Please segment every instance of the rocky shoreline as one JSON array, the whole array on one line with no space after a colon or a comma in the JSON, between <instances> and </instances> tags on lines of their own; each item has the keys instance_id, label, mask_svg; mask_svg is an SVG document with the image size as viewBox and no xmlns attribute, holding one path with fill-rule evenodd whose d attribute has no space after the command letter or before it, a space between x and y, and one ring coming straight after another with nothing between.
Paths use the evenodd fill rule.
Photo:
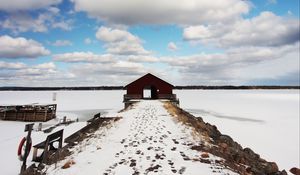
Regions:
<instances>
[{"instance_id":1,"label":"rocky shoreline","mask_svg":"<svg viewBox=\"0 0 300 175\"><path fill-rule=\"evenodd\" d=\"M245 175L287 175L287 172L284 170L279 170L277 164L274 162L269 162L262 158L256 153L249 148L243 148L240 144L236 142L228 135L224 135L218 130L216 126L210 124L203 121L202 117L196 117L192 115L186 111L176 106L169 102L165 102L165 107L171 115L179 121L189 126L193 127L195 132L203 137L206 142L200 143L198 145L194 145L190 147L191 149L212 154L222 158L226 161L217 162L240 174ZM200 160L205 163L211 163L205 159Z\"/></svg>"}]
</instances>

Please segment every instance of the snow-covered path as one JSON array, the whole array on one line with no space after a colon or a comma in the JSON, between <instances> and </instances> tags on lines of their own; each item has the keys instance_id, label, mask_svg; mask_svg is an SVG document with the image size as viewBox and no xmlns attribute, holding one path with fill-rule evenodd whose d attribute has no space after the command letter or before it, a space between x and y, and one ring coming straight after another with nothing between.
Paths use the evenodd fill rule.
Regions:
<instances>
[{"instance_id":1,"label":"snow-covered path","mask_svg":"<svg viewBox=\"0 0 300 175\"><path fill-rule=\"evenodd\" d=\"M199 145L201 138L194 134L193 130L189 127L177 122L175 118L171 116L163 106L162 101L146 101L138 102L132 109L116 114L124 118L106 128L100 129L89 138L72 148L73 154L57 164L57 169L53 165L48 167L47 174L120 174L124 175L131 174L186 174L190 175L197 174L236 174L216 164L215 161L221 159L210 154L209 158L212 164L200 163L201 153L190 148L193 145ZM66 162L71 160L75 162L70 168L64 169L61 168Z\"/></svg>"}]
</instances>

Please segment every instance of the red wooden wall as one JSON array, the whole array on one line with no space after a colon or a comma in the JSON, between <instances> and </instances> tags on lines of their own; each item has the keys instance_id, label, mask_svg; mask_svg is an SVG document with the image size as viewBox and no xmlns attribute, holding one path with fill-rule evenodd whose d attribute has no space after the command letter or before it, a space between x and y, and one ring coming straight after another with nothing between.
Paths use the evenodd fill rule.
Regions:
<instances>
[{"instance_id":1,"label":"red wooden wall","mask_svg":"<svg viewBox=\"0 0 300 175\"><path fill-rule=\"evenodd\" d=\"M126 87L127 91L127 95L139 95L143 96L143 91L145 87L154 87L158 90L157 92L158 96L162 94L165 95L172 95L173 85L172 85L161 79L149 73L144 76L127 85Z\"/></svg>"}]
</instances>

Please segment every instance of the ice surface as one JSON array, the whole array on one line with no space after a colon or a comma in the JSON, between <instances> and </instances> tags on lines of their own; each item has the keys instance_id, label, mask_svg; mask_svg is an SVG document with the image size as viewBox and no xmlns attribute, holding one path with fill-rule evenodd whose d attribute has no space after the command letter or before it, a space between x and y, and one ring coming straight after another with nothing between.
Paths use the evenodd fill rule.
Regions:
<instances>
[{"instance_id":1,"label":"ice surface","mask_svg":"<svg viewBox=\"0 0 300 175\"><path fill-rule=\"evenodd\" d=\"M0 91L0 105L7 104L25 104L40 103L44 104L55 103L57 104L57 115L66 115L69 117L82 119L95 113L100 112L105 113L113 111L114 112L123 108L122 98L123 98L124 91L120 90L105 90L101 91ZM53 93L56 93L56 101L53 101Z\"/></svg>"},{"instance_id":2,"label":"ice surface","mask_svg":"<svg viewBox=\"0 0 300 175\"><path fill-rule=\"evenodd\" d=\"M174 91L180 100L180 106L196 116L201 116L207 122L216 125L221 132L230 136L244 147L249 147L259 154L268 161L274 161L278 163L279 168L288 170L293 167L300 167L299 156L299 90L181 90Z\"/></svg>"}]
</instances>

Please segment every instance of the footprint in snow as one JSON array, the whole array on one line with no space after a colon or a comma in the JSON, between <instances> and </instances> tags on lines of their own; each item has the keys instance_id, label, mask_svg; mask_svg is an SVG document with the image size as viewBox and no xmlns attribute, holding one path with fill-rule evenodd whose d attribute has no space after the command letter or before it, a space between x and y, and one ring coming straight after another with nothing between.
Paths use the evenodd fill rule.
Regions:
<instances>
[{"instance_id":1,"label":"footprint in snow","mask_svg":"<svg viewBox=\"0 0 300 175\"><path fill-rule=\"evenodd\" d=\"M168 164L171 166L175 165L174 164L174 162L170 160L168 160Z\"/></svg>"},{"instance_id":2,"label":"footprint in snow","mask_svg":"<svg viewBox=\"0 0 300 175\"><path fill-rule=\"evenodd\" d=\"M126 160L124 159L120 159L122 160L118 163L121 164L122 164L126 162Z\"/></svg>"},{"instance_id":3,"label":"footprint in snow","mask_svg":"<svg viewBox=\"0 0 300 175\"><path fill-rule=\"evenodd\" d=\"M182 168L178 171L180 173L178 174L183 174L186 169L186 167L180 167Z\"/></svg>"},{"instance_id":4,"label":"footprint in snow","mask_svg":"<svg viewBox=\"0 0 300 175\"><path fill-rule=\"evenodd\" d=\"M141 173L135 170L135 172L131 175L139 175Z\"/></svg>"},{"instance_id":5,"label":"footprint in snow","mask_svg":"<svg viewBox=\"0 0 300 175\"><path fill-rule=\"evenodd\" d=\"M179 144L179 143L176 139L172 139L175 144Z\"/></svg>"},{"instance_id":6,"label":"footprint in snow","mask_svg":"<svg viewBox=\"0 0 300 175\"><path fill-rule=\"evenodd\" d=\"M129 166L131 167L135 167L136 165L136 161L137 160L133 159L129 161L131 162Z\"/></svg>"}]
</instances>

